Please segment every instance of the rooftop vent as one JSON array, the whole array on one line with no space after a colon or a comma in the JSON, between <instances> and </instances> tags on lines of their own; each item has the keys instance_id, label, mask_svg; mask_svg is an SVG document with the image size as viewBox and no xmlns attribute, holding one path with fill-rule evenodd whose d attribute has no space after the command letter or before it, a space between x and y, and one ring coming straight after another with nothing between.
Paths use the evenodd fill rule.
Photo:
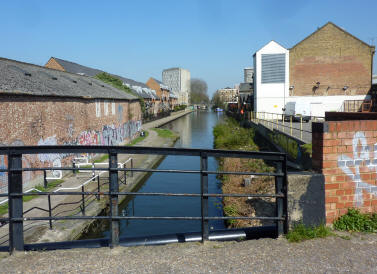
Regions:
<instances>
[{"instance_id":1,"label":"rooftop vent","mask_svg":"<svg viewBox=\"0 0 377 274\"><path fill-rule=\"evenodd\" d=\"M52 77L52 80L57 80L57 77Z\"/></svg>"},{"instance_id":2,"label":"rooftop vent","mask_svg":"<svg viewBox=\"0 0 377 274\"><path fill-rule=\"evenodd\" d=\"M31 73L27 72L23 73L26 75L24 76L28 76L31 77Z\"/></svg>"}]
</instances>

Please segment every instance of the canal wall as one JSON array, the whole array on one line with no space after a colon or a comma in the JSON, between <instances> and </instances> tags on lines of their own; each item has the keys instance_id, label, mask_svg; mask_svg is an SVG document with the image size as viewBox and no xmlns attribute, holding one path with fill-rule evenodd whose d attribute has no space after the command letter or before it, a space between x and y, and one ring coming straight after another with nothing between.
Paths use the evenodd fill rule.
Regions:
<instances>
[{"instance_id":1,"label":"canal wall","mask_svg":"<svg viewBox=\"0 0 377 274\"><path fill-rule=\"evenodd\" d=\"M147 123L146 123L142 125L142 129L145 130L151 128L157 128L162 126L177 119L181 117L189 114L195 110L188 109L186 109L184 110L172 113L170 116Z\"/></svg>"},{"instance_id":2,"label":"canal wall","mask_svg":"<svg viewBox=\"0 0 377 274\"><path fill-rule=\"evenodd\" d=\"M303 170L310 170L312 167L312 163L310 153L308 153L304 147L306 143L277 129L272 130L260 123L256 123L252 121L243 121L244 126L254 128L259 135L273 145L276 150L283 153L286 153L289 161L289 166L296 169Z\"/></svg>"}]
</instances>

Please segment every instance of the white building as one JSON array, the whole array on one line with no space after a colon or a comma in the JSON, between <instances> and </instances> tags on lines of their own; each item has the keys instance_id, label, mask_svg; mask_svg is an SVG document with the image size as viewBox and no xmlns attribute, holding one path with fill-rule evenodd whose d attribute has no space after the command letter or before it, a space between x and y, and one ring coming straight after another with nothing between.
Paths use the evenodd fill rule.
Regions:
<instances>
[{"instance_id":1,"label":"white building","mask_svg":"<svg viewBox=\"0 0 377 274\"><path fill-rule=\"evenodd\" d=\"M254 111L258 112L277 113L281 114L286 102L287 98L289 95L289 51L274 41L271 41L256 52L253 57L254 61Z\"/></svg>"},{"instance_id":2,"label":"white building","mask_svg":"<svg viewBox=\"0 0 377 274\"><path fill-rule=\"evenodd\" d=\"M189 95L191 90L190 75L190 71L180 68L172 68L164 70L163 69L162 76L162 81L163 83L171 88L173 94L177 95L178 99L178 104L184 104L188 105L189 101Z\"/></svg>"},{"instance_id":3,"label":"white building","mask_svg":"<svg viewBox=\"0 0 377 274\"><path fill-rule=\"evenodd\" d=\"M246 67L248 68L244 68L244 83L253 83L254 69L255 68Z\"/></svg>"}]
</instances>

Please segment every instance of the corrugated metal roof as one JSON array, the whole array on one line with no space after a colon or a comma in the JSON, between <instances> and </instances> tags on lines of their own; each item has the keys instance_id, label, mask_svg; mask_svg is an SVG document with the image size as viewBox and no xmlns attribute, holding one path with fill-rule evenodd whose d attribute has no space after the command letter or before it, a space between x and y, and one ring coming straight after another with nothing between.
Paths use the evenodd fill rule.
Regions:
<instances>
[{"instance_id":1,"label":"corrugated metal roof","mask_svg":"<svg viewBox=\"0 0 377 274\"><path fill-rule=\"evenodd\" d=\"M83 76L51 69L31 64L3 58L0 58L0 94L20 94L36 96L76 97L85 98L121 99L126 100L137 100L137 97L133 96L91 77Z\"/></svg>"}]
</instances>

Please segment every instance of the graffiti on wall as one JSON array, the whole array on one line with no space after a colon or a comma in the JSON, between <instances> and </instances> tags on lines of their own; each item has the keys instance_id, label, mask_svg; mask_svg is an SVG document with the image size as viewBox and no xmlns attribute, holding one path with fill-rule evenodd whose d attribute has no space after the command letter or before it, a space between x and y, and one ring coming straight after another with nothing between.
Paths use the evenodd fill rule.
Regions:
<instances>
[{"instance_id":1,"label":"graffiti on wall","mask_svg":"<svg viewBox=\"0 0 377 274\"><path fill-rule=\"evenodd\" d=\"M355 133L352 143L353 147L353 159L348 156L343 154L338 157L338 167L354 182L355 186L354 205L360 207L364 204L363 197L363 191L371 194L377 197L377 185L370 184L365 182L361 179L360 172L360 167L363 163L369 170L377 172L377 143L372 146L367 145L367 142L364 133L359 131ZM371 159L370 154L374 154ZM354 171L353 173L352 168Z\"/></svg>"},{"instance_id":2,"label":"graffiti on wall","mask_svg":"<svg viewBox=\"0 0 377 274\"><path fill-rule=\"evenodd\" d=\"M68 145L118 145L127 140L132 138L135 134L141 130L142 121L130 121L119 126L109 125L104 126L101 130L97 131L93 130L82 132L74 139L63 144ZM52 167L61 167L63 159L73 155L69 154L58 154L50 153L52 154L23 155L22 162L23 167L30 168L40 163ZM37 144L38 146L51 145L58 145L58 140L55 134L46 138L40 138ZM0 172L0 192L7 192L8 176L6 172ZM27 171L29 172L23 172L23 182L30 182L37 174L34 172ZM7 161L6 156L0 154L0 169L7 169ZM25 144L21 141L17 140L10 144L12 146L21 146ZM74 130L72 124L69 124L67 130L68 135L73 134ZM54 177L58 177L60 171L52 171ZM0 144L4 146L5 144Z\"/></svg>"},{"instance_id":3,"label":"graffiti on wall","mask_svg":"<svg viewBox=\"0 0 377 274\"><path fill-rule=\"evenodd\" d=\"M75 144L80 145L117 145L123 142L127 139L131 139L137 132L141 130L141 121L130 121L118 127L111 125L103 127L102 131L96 131L94 130L81 132Z\"/></svg>"}]
</instances>

